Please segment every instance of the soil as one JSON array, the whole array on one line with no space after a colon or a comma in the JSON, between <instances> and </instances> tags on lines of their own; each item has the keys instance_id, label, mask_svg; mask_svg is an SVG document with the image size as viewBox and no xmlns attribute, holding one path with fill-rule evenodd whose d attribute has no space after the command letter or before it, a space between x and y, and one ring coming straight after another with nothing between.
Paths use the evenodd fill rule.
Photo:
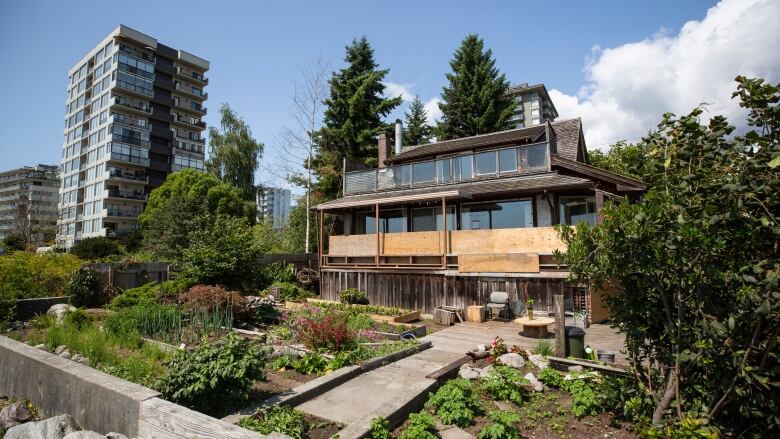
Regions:
<instances>
[{"instance_id":1,"label":"soil","mask_svg":"<svg viewBox=\"0 0 780 439\"><path fill-rule=\"evenodd\" d=\"M302 374L294 370L289 370L281 371L270 369L265 369L266 375L266 381L259 381L255 382L252 388L252 399L258 401L262 401L274 396L288 391L297 386L317 378L317 375L308 375Z\"/></svg>"},{"instance_id":2,"label":"soil","mask_svg":"<svg viewBox=\"0 0 780 439\"><path fill-rule=\"evenodd\" d=\"M306 436L309 439L330 439L344 427L340 424L329 421L307 414L305 414L305 418L308 423L310 428Z\"/></svg>"}]
</instances>

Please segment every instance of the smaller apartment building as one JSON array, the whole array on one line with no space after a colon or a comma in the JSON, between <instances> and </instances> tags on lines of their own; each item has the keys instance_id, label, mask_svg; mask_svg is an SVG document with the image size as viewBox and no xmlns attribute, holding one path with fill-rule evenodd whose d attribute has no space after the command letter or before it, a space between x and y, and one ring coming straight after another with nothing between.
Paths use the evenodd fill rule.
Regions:
<instances>
[{"instance_id":1,"label":"smaller apartment building","mask_svg":"<svg viewBox=\"0 0 780 439\"><path fill-rule=\"evenodd\" d=\"M291 202L291 193L289 189L278 188L274 187L259 187L257 193L257 198L256 200L258 212L257 221L268 221L272 224L274 229L278 230L282 228L287 224L289 217Z\"/></svg>"},{"instance_id":2,"label":"smaller apartment building","mask_svg":"<svg viewBox=\"0 0 780 439\"><path fill-rule=\"evenodd\" d=\"M18 236L28 239L35 244L44 244L46 231L53 232L56 226L59 180L57 174L58 166L38 164L34 166L27 166L0 173L0 239L10 236Z\"/></svg>"},{"instance_id":3,"label":"smaller apartment building","mask_svg":"<svg viewBox=\"0 0 780 439\"><path fill-rule=\"evenodd\" d=\"M515 111L510 118L510 121L518 128L535 126L554 121L558 117L558 113L550 97L544 84L529 85L526 83L510 86L507 92L507 96L515 100L517 105Z\"/></svg>"}]
</instances>

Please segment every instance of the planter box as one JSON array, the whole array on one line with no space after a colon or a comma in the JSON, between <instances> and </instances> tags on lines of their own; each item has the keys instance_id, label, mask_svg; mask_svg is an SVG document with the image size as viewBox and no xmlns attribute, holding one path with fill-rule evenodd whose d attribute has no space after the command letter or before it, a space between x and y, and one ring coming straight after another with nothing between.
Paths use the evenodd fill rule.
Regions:
<instances>
[{"instance_id":1,"label":"planter box","mask_svg":"<svg viewBox=\"0 0 780 439\"><path fill-rule=\"evenodd\" d=\"M16 306L15 315L13 319L19 321L25 321L29 320L37 315L46 313L50 307L56 304L64 304L68 303L68 297L64 296L60 296L58 297L35 298L25 299L18 299L16 302Z\"/></svg>"},{"instance_id":2,"label":"planter box","mask_svg":"<svg viewBox=\"0 0 780 439\"><path fill-rule=\"evenodd\" d=\"M393 321L397 323L406 323L410 322L419 321L421 317L421 310L416 310L418 311L413 311L393 318Z\"/></svg>"},{"instance_id":3,"label":"planter box","mask_svg":"<svg viewBox=\"0 0 780 439\"><path fill-rule=\"evenodd\" d=\"M419 338L424 337L427 333L427 329L425 325L421 325L401 333L381 332L377 332L382 339L395 340L401 340L404 336L408 334L414 336L414 338Z\"/></svg>"}]
</instances>

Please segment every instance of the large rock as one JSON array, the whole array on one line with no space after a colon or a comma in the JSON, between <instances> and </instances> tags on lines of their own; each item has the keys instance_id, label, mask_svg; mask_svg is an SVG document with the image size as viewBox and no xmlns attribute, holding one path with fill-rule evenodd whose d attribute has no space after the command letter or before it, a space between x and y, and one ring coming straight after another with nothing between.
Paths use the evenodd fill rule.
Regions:
<instances>
[{"instance_id":1,"label":"large rock","mask_svg":"<svg viewBox=\"0 0 780 439\"><path fill-rule=\"evenodd\" d=\"M527 380L534 391L539 392L544 390L544 386L543 385L535 376L532 372L529 372L523 377Z\"/></svg>"},{"instance_id":2,"label":"large rock","mask_svg":"<svg viewBox=\"0 0 780 439\"><path fill-rule=\"evenodd\" d=\"M476 369L471 366L467 364L465 364L460 367L458 374L460 378L469 379L476 379L480 377L479 369Z\"/></svg>"},{"instance_id":3,"label":"large rock","mask_svg":"<svg viewBox=\"0 0 780 439\"><path fill-rule=\"evenodd\" d=\"M480 378L484 378L487 377L493 368L492 364L478 370L479 372L479 376Z\"/></svg>"},{"instance_id":4,"label":"large rock","mask_svg":"<svg viewBox=\"0 0 780 439\"><path fill-rule=\"evenodd\" d=\"M55 355L59 355L63 353L63 352L67 350L67 346L65 345L60 345L55 348L54 353Z\"/></svg>"},{"instance_id":5,"label":"large rock","mask_svg":"<svg viewBox=\"0 0 780 439\"><path fill-rule=\"evenodd\" d=\"M548 367L548 361L545 357L540 354L529 354L528 356L528 360L536 366L540 370L544 369Z\"/></svg>"},{"instance_id":6,"label":"large rock","mask_svg":"<svg viewBox=\"0 0 780 439\"><path fill-rule=\"evenodd\" d=\"M21 403L17 402L9 405L0 410L0 431L17 425L27 421L32 417L32 413Z\"/></svg>"},{"instance_id":7,"label":"large rock","mask_svg":"<svg viewBox=\"0 0 780 439\"><path fill-rule=\"evenodd\" d=\"M63 439L105 439L105 436L93 431L76 431L78 432L73 432L66 435Z\"/></svg>"},{"instance_id":8,"label":"large rock","mask_svg":"<svg viewBox=\"0 0 780 439\"><path fill-rule=\"evenodd\" d=\"M510 367L518 369L524 367L525 361L521 355L517 353L508 353L500 356L497 359L500 363Z\"/></svg>"},{"instance_id":9,"label":"large rock","mask_svg":"<svg viewBox=\"0 0 780 439\"><path fill-rule=\"evenodd\" d=\"M6 431L4 439L62 439L70 433L81 430L71 416L67 415L62 415L41 421L23 424L12 427Z\"/></svg>"},{"instance_id":10,"label":"large rock","mask_svg":"<svg viewBox=\"0 0 780 439\"><path fill-rule=\"evenodd\" d=\"M56 304L51 306L47 312L47 314L55 317L57 324L62 324L66 313L77 310L76 308L70 305L66 304Z\"/></svg>"}]
</instances>

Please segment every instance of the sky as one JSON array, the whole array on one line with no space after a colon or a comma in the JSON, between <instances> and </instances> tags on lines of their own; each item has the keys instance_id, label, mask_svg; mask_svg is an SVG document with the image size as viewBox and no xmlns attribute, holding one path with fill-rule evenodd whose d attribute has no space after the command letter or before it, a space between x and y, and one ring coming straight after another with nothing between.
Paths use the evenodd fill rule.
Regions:
<instances>
[{"instance_id":1,"label":"sky","mask_svg":"<svg viewBox=\"0 0 780 439\"><path fill-rule=\"evenodd\" d=\"M282 141L284 128L294 126L292 97L302 69L320 59L332 70L343 67L344 48L353 38L365 35L374 48L377 62L389 71L385 79L387 95L402 95L407 101L387 119L401 118L411 96L420 95L433 120L439 115L437 104L453 52L468 33L478 33L493 52L497 66L511 83L545 83L562 118L582 117L588 147L604 149L620 139L637 140L659 122L664 111L681 114L704 102L711 114L725 114L736 121L743 114L731 97L736 74L764 77L776 83L780 78L780 0L668 1L640 2L608 1L523 2L421 1L372 2L360 1L110 1L1 1L0 5L0 56L6 68L0 69L0 81L5 87L0 102L0 169L43 163L57 164L61 155L67 70L119 24L127 25L165 44L210 60L206 123L210 126L218 126L220 104L226 102L249 124L255 137L266 145L257 182L286 187L289 153Z\"/></svg>"}]
</instances>

